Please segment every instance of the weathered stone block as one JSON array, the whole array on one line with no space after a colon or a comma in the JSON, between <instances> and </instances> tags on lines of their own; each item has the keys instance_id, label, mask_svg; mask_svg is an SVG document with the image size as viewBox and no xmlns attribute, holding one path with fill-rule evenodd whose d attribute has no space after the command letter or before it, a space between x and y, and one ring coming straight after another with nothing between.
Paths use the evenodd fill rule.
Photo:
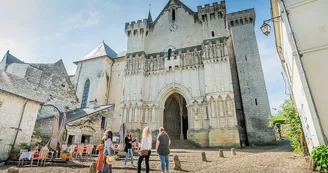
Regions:
<instances>
[{"instance_id":1,"label":"weathered stone block","mask_svg":"<svg viewBox=\"0 0 328 173\"><path fill-rule=\"evenodd\" d=\"M234 128L230 129L211 129L209 135L209 145L212 146L239 146L240 141L239 138L239 133L237 128Z\"/></svg>"}]
</instances>

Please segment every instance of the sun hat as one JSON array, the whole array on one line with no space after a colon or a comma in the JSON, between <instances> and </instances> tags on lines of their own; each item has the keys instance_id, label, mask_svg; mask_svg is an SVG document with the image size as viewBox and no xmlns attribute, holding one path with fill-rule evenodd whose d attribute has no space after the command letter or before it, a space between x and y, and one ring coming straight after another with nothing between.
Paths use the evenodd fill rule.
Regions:
<instances>
[{"instance_id":1,"label":"sun hat","mask_svg":"<svg viewBox=\"0 0 328 173\"><path fill-rule=\"evenodd\" d=\"M107 164L113 164L115 161L115 157L113 156L108 156L106 160Z\"/></svg>"}]
</instances>

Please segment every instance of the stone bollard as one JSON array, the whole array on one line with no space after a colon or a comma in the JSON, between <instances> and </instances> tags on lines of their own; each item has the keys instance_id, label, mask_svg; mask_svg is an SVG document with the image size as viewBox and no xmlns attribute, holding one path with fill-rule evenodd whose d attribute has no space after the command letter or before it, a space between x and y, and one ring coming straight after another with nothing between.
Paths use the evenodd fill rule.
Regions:
<instances>
[{"instance_id":1,"label":"stone bollard","mask_svg":"<svg viewBox=\"0 0 328 173\"><path fill-rule=\"evenodd\" d=\"M10 173L19 173L19 171L17 167L10 167L7 172Z\"/></svg>"},{"instance_id":2,"label":"stone bollard","mask_svg":"<svg viewBox=\"0 0 328 173\"><path fill-rule=\"evenodd\" d=\"M205 162L207 161L205 152L202 152L202 161L206 161Z\"/></svg>"},{"instance_id":3,"label":"stone bollard","mask_svg":"<svg viewBox=\"0 0 328 173\"><path fill-rule=\"evenodd\" d=\"M89 169L89 173L97 173L96 163L92 163L92 165L90 165Z\"/></svg>"},{"instance_id":4,"label":"stone bollard","mask_svg":"<svg viewBox=\"0 0 328 173\"><path fill-rule=\"evenodd\" d=\"M174 170L182 171L181 165L181 161L180 163L179 159L177 155L174 155L174 163L175 167L174 165Z\"/></svg>"},{"instance_id":5,"label":"stone bollard","mask_svg":"<svg viewBox=\"0 0 328 173\"><path fill-rule=\"evenodd\" d=\"M231 148L231 153L232 155L236 155L236 152L234 148Z\"/></svg>"},{"instance_id":6,"label":"stone bollard","mask_svg":"<svg viewBox=\"0 0 328 173\"><path fill-rule=\"evenodd\" d=\"M224 158L224 155L222 150L220 148L219 153L219 157Z\"/></svg>"}]
</instances>

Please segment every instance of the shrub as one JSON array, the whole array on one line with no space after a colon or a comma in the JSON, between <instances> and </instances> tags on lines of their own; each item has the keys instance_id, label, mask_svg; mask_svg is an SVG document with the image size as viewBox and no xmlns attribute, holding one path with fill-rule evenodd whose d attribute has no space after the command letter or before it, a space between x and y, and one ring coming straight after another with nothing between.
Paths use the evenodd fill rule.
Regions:
<instances>
[{"instance_id":1,"label":"shrub","mask_svg":"<svg viewBox=\"0 0 328 173\"><path fill-rule=\"evenodd\" d=\"M277 116L274 116L270 117L270 121L269 125L273 126L272 125L284 123L288 124L287 132L287 136L290 141L291 141L291 145L296 153L299 153L305 155L309 155L306 141L304 136L303 129L299 113L298 112L294 105L294 102L293 102L290 97L289 99L285 101L285 103L281 106L281 110L279 112Z\"/></svg>"},{"instance_id":2,"label":"shrub","mask_svg":"<svg viewBox=\"0 0 328 173\"><path fill-rule=\"evenodd\" d=\"M315 163L316 167L316 171L318 171L322 172L322 171L326 173L328 172L328 146L321 145L312 150L312 158Z\"/></svg>"}]
</instances>

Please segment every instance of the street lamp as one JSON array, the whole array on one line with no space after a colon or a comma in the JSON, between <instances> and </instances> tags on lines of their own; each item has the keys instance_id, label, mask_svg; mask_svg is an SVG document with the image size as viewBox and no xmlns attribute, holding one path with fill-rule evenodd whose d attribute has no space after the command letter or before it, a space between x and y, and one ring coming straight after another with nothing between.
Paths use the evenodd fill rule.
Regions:
<instances>
[{"instance_id":1,"label":"street lamp","mask_svg":"<svg viewBox=\"0 0 328 173\"><path fill-rule=\"evenodd\" d=\"M277 20L275 21L275 19L278 19L278 21L281 17L282 16L278 16L264 21L263 22L262 26L260 28L263 34L267 36L271 33L271 26L267 23L271 21L273 22L278 22L277 21Z\"/></svg>"},{"instance_id":2,"label":"street lamp","mask_svg":"<svg viewBox=\"0 0 328 173\"><path fill-rule=\"evenodd\" d=\"M263 23L261 27L260 28L263 34L267 36L270 34L271 30L271 26L267 23Z\"/></svg>"}]
</instances>

